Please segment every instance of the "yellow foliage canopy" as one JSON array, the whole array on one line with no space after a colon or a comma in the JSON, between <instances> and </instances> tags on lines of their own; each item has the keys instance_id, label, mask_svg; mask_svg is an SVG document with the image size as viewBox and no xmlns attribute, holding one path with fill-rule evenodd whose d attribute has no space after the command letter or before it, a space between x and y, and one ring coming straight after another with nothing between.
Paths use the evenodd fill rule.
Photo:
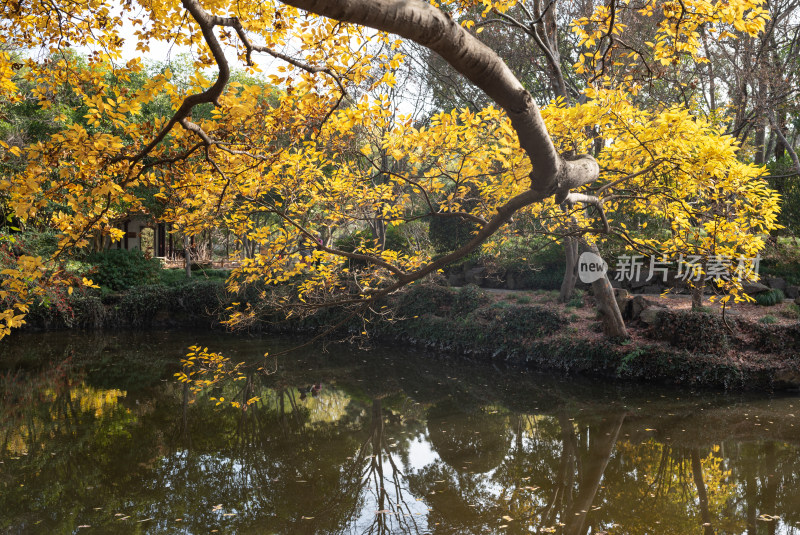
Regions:
<instances>
[{"instance_id":1,"label":"yellow foliage canopy","mask_svg":"<svg viewBox=\"0 0 800 535\"><path fill-rule=\"evenodd\" d=\"M9 101L22 98L19 87L24 78L42 109L54 105L54 95L66 89L86 112L81 123L56 114L61 129L49 138L23 147L3 146L3 157L18 164L15 171L0 177L0 196L19 219L30 220L47 210L49 224L61 233L60 250L87 247L95 233L120 239L113 222L130 211L144 211L140 191L151 191L166 206L166 218L188 235L219 226L258 244L256 256L243 260L228 282L231 292L251 283L282 284L303 274L295 297L309 306L334 303L361 304L437 269L425 252L403 253L366 239L347 252L332 246L331 235L358 230L375 220L387 226L432 215L463 218L487 229L510 200L530 189L531 159L520 147L515 128L500 108L436 113L423 125L399 114L389 98L405 58L398 50L401 42L384 33L314 15L279 2L213 0L125 3L121 13L109 2L95 0L68 2L53 10L49 2L30 1L1 3L0 39L11 49L39 49L47 58L18 60L0 52L0 96ZM642 110L631 102L638 86L623 70L605 69L603 51L589 52L602 36L622 34L625 26L614 23L612 8L627 8L624 2L596 8L592 16L573 22L588 52L575 70L599 75L586 89L587 103L570 107L552 104L543 113L551 137L561 151L589 152L594 145L591 129L604 140L596 156L602 170L601 179L580 190L598 196L607 209L610 229L625 238L632 247L668 254L751 256L763 246L761 236L775 227L778 198L759 177L762 170L737 160L737 145L687 109ZM643 15L661 14L650 52L661 63L687 54L699 62L698 27L721 32L729 25L753 35L764 26L762 2L749 1L650 1L639 8ZM134 87L129 82L144 71L140 60L120 61L122 18L133 21L140 50L147 51L152 38L173 41L194 51L194 74L187 83L178 83L168 69ZM0 338L21 323L31 302L46 283L51 260L21 256L3 267L0 282ZM246 65L252 54L264 53L283 62L265 83L233 82L222 47L231 46ZM601 233L584 211L562 212L552 197L525 208L556 234L574 217L590 236ZM645 239L615 223L615 213L644 213L664 222L664 238ZM505 12L517 2L440 2L447 9ZM154 118L142 111L166 98L173 115ZM63 49L70 46L94 47L85 66ZM253 310L232 311L231 323L247 321ZM212 105L210 114L191 114L198 103Z\"/></svg>"}]
</instances>

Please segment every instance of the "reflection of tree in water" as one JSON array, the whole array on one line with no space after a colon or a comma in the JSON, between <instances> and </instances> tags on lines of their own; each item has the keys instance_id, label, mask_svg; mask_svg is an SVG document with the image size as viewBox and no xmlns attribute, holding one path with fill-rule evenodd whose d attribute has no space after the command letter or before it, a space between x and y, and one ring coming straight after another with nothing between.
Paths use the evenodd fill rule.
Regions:
<instances>
[{"instance_id":1,"label":"reflection of tree in water","mask_svg":"<svg viewBox=\"0 0 800 535\"><path fill-rule=\"evenodd\" d=\"M383 398L377 397L367 401L353 401L340 391L325 388L317 398L302 399L300 390L285 385L259 390L251 386L246 395L258 394L262 400L244 410L235 411L235 424L229 423L230 450L218 451L213 467L220 473L220 458L231 459L233 464L226 474L215 473L214 487L228 497L226 503L237 502L244 504L249 518L261 520L250 524L239 511L236 526L299 533L337 533L348 531L363 533L417 533L420 506L409 496L399 464L406 443L396 441L403 418L393 410L384 408ZM188 483L207 480L210 475L194 473L205 467L194 451L189 456L184 448L172 456L173 466L165 472L172 486L177 483L176 471L188 472L180 479ZM190 426L179 431L182 445L198 442L190 438L202 431L192 428L192 417L182 418ZM215 520L213 514L193 521L199 527ZM184 413L194 411L186 398L183 403ZM328 419L322 410L333 410L333 418ZM203 415L196 415L207 425L209 420ZM221 431L225 423L221 422L214 427ZM241 489L250 489L246 496Z\"/></svg>"},{"instance_id":2,"label":"reflection of tree in water","mask_svg":"<svg viewBox=\"0 0 800 535\"><path fill-rule=\"evenodd\" d=\"M425 501L431 509L428 514L428 526L432 533L485 533L497 527L495 520L501 516L488 481L489 473L500 465L507 455L512 436L508 423L508 414L493 406L482 407L471 404L459 404L459 400L448 398L428 408L426 412L428 438L433 449L439 456L438 460L408 475L409 485L416 495L425 496Z\"/></svg>"},{"instance_id":3,"label":"reflection of tree in water","mask_svg":"<svg viewBox=\"0 0 800 535\"><path fill-rule=\"evenodd\" d=\"M603 498L600 494L606 468L612 456L625 415L620 413L589 424L578 424L562 413L557 417L534 417L521 415L517 417L514 442L507 458L494 477L502 489L497 503L506 504L504 516L516 519L518 529L526 526L538 530L552 530L557 533L576 535L585 533L592 527L596 530L598 526L596 511Z\"/></svg>"},{"instance_id":4,"label":"reflection of tree in water","mask_svg":"<svg viewBox=\"0 0 800 535\"><path fill-rule=\"evenodd\" d=\"M457 470L466 470L477 473L483 473L492 470L502 462L508 451L511 435L506 416L493 407L479 407L467 413L459 411L455 401L448 399L429 408L427 412L428 434L430 441L442 460Z\"/></svg>"},{"instance_id":5,"label":"reflection of tree in water","mask_svg":"<svg viewBox=\"0 0 800 535\"><path fill-rule=\"evenodd\" d=\"M359 446L358 432L339 431L336 422L309 424L311 410L300 402L297 388L280 387L259 391L263 400L245 410L230 408L215 411L203 402L194 407L184 400L180 427L172 453L165 457L155 477L158 482L176 490L174 503L166 505L168 510L183 508L186 522L200 531L214 525L232 528L320 532L336 532L344 528L359 500L358 493L352 492L358 487L358 478L348 459ZM360 410L348 408L342 416L343 424L361 418ZM215 511L218 503L224 506Z\"/></svg>"},{"instance_id":6,"label":"reflection of tree in water","mask_svg":"<svg viewBox=\"0 0 800 535\"><path fill-rule=\"evenodd\" d=\"M340 390L324 385L318 397L301 400L300 391L289 384L314 385L316 380L275 378L269 381L225 386L217 394L229 399L240 394L259 394L263 400L245 411L215 406L207 397L191 402L182 385L164 384L140 397L97 386L88 375L66 377L65 371L54 367L48 373L19 375L10 389L0 384L4 404L0 412L0 532L25 533L72 532L82 523L110 532L123 525L151 533L210 532L343 533L479 533L503 531L507 533L538 532L551 527L561 534L611 533L698 534L790 534L800 520L800 459L796 442L725 439L727 431L705 429L702 442L691 433L678 444L666 438L676 434L647 429L641 418L602 408L590 415L566 409L535 415L508 412L499 402L478 409L480 395L461 405L449 399L427 409L375 381L361 389ZM439 458L413 458L408 445L426 437ZM115 512L131 517L120 522Z\"/></svg>"}]
</instances>

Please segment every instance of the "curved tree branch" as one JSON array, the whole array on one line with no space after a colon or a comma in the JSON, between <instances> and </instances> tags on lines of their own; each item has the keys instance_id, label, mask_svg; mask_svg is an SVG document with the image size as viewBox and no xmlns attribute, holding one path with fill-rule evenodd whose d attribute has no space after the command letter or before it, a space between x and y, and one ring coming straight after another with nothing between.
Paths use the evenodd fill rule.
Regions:
<instances>
[{"instance_id":1,"label":"curved tree branch","mask_svg":"<svg viewBox=\"0 0 800 535\"><path fill-rule=\"evenodd\" d=\"M577 187L597 180L599 169L593 157L587 155L572 161L566 161L556 150L533 98L498 55L440 10L421 0L283 0L286 4L344 22L358 24L393 33L409 39L438 53L460 73L481 89L506 112L518 136L520 145L532 162L531 189L543 193L545 198L564 186Z\"/></svg>"}]
</instances>

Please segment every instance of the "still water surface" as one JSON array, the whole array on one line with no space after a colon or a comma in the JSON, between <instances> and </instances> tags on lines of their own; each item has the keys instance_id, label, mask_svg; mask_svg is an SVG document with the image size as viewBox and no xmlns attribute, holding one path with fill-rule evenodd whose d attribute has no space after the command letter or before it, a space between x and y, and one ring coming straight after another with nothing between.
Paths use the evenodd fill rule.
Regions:
<instances>
[{"instance_id":1,"label":"still water surface","mask_svg":"<svg viewBox=\"0 0 800 535\"><path fill-rule=\"evenodd\" d=\"M241 361L298 341L234 337L201 333L155 333L139 334L18 334L0 345L0 533L340 533L779 534L800 534L800 397L746 397L568 379L438 359L409 350L375 348L367 353L348 346L306 349L278 360L275 374L253 377L261 400L246 411L215 404L208 396L233 398L241 386L233 384L197 397L171 378L188 345L200 343Z\"/></svg>"}]
</instances>

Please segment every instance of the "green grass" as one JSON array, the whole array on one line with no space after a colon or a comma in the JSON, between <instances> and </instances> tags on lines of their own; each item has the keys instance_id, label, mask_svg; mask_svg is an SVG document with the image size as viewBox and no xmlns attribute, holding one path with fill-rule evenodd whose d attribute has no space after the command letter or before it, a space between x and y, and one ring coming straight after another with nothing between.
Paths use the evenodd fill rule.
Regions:
<instances>
[{"instance_id":1,"label":"green grass","mask_svg":"<svg viewBox=\"0 0 800 535\"><path fill-rule=\"evenodd\" d=\"M800 308L797 304L791 303L788 307L781 311L781 315L787 318L792 319L800 319Z\"/></svg>"},{"instance_id":2,"label":"green grass","mask_svg":"<svg viewBox=\"0 0 800 535\"><path fill-rule=\"evenodd\" d=\"M581 289L576 289L573 296L567 304L569 307L580 308L584 307L583 295L584 297L584 293Z\"/></svg>"},{"instance_id":3,"label":"green grass","mask_svg":"<svg viewBox=\"0 0 800 535\"><path fill-rule=\"evenodd\" d=\"M175 286L183 283L188 280L184 269L162 269L159 274L161 283L168 286ZM230 271L218 269L201 269L192 271L192 279L226 280Z\"/></svg>"},{"instance_id":4,"label":"green grass","mask_svg":"<svg viewBox=\"0 0 800 535\"><path fill-rule=\"evenodd\" d=\"M760 319L759 322L765 324L773 324L778 322L777 318L775 316L771 315L766 315Z\"/></svg>"},{"instance_id":5,"label":"green grass","mask_svg":"<svg viewBox=\"0 0 800 535\"><path fill-rule=\"evenodd\" d=\"M761 293L755 295L754 298L757 304L761 306L773 306L781 303L784 301L785 297L782 291L778 289L772 289L768 291Z\"/></svg>"}]
</instances>

